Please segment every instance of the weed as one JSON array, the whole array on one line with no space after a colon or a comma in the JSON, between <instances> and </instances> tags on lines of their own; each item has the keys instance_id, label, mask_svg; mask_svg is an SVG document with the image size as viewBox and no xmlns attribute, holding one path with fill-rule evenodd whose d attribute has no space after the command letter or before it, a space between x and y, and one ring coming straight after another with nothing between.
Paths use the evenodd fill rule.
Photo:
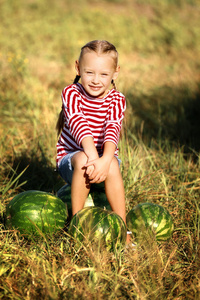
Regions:
<instances>
[{"instance_id":1,"label":"weed","mask_svg":"<svg viewBox=\"0 0 200 300\"><path fill-rule=\"evenodd\" d=\"M199 13L197 0L161 1L156 0L140 1L105 0L101 2L85 0L73 1L20 1L1 1L0 74L0 182L1 201L0 208L0 299L7 299L167 299L199 299L200 295L200 239L200 217L199 198L200 194L199 143L199 122L200 118L199 93ZM163 205L173 217L175 228L173 236L169 241L161 243L147 237L139 243L136 249L114 253L103 251L88 242L77 250L67 232L63 231L50 238L43 236L37 239L27 240L14 229L9 231L4 225L4 213L8 202L17 194L25 190L36 189L54 193L65 183L55 170L56 146L57 140L55 126L61 104L60 95L62 88L68 84L72 83L75 76L74 61L78 57L81 46L92 39L106 39L115 44L119 52L121 69L117 87L125 94L127 101L127 108L122 135L119 145L119 154L126 195L126 206L127 212L138 203L149 202Z\"/></svg>"}]
</instances>

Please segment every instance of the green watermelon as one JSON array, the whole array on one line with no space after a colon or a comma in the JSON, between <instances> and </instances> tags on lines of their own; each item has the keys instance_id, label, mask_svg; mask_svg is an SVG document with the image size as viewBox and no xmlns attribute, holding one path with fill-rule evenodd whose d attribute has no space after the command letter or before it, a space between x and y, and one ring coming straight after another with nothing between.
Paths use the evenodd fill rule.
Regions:
<instances>
[{"instance_id":1,"label":"green watermelon","mask_svg":"<svg viewBox=\"0 0 200 300\"><path fill-rule=\"evenodd\" d=\"M174 227L173 221L171 216L169 212L163 207L159 205L151 203L140 203L128 212L126 219L127 223L127 228L133 233L136 238L148 232L151 234L153 233L158 241L164 241L169 239L172 235Z\"/></svg>"},{"instance_id":2,"label":"green watermelon","mask_svg":"<svg viewBox=\"0 0 200 300\"><path fill-rule=\"evenodd\" d=\"M49 193L33 190L23 192L17 195L11 200L7 206L6 211L6 226L9 228L14 228L18 229L21 233L25 233L29 234L33 233L37 235L41 231L44 233L53 233L63 228L67 219L68 215L67 207L66 206L61 199Z\"/></svg>"},{"instance_id":3,"label":"green watermelon","mask_svg":"<svg viewBox=\"0 0 200 300\"><path fill-rule=\"evenodd\" d=\"M85 207L97 206L100 207L108 209L106 210L111 210L111 208L106 197L105 192L104 185L100 183L101 184L93 184L92 183L90 192L85 202L84 208ZM58 197L66 203L68 208L69 213L70 217L72 214L71 209L72 211L71 198L71 186L67 184L66 184L58 190L57 194L57 198Z\"/></svg>"},{"instance_id":4,"label":"green watermelon","mask_svg":"<svg viewBox=\"0 0 200 300\"><path fill-rule=\"evenodd\" d=\"M68 231L69 233L78 243L86 241L95 242L101 243L101 244L106 246L107 249L112 250L122 247L125 243L126 239L126 226L124 222L121 217L112 211L108 211L103 209L99 207L88 207L81 210L76 214L73 217L70 223Z\"/></svg>"},{"instance_id":5,"label":"green watermelon","mask_svg":"<svg viewBox=\"0 0 200 300\"><path fill-rule=\"evenodd\" d=\"M108 210L111 210L111 208L106 196L105 191L104 182L102 182L98 184L93 184L91 185L90 194L93 200L94 204L94 206L100 207L104 208Z\"/></svg>"}]
</instances>

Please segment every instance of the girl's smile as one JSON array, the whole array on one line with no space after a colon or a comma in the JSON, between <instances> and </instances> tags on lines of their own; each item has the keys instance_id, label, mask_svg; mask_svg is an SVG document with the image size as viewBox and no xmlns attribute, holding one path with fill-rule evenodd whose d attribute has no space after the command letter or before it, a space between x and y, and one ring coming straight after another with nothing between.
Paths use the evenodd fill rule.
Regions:
<instances>
[{"instance_id":1,"label":"girl's smile","mask_svg":"<svg viewBox=\"0 0 200 300\"><path fill-rule=\"evenodd\" d=\"M76 64L75 66L77 71L77 75L81 76L81 83L85 90L90 96L95 97L102 98L108 93L111 81L116 79L118 75L119 71L119 66L115 68L114 60L111 53L105 54L100 55L93 51L86 51L83 55L80 62L76 60Z\"/></svg>"}]
</instances>

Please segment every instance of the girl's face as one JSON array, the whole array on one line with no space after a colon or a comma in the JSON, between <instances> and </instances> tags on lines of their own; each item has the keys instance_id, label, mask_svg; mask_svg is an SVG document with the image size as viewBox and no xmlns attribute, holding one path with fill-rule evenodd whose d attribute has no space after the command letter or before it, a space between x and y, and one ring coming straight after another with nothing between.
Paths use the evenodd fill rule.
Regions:
<instances>
[{"instance_id":1,"label":"girl's face","mask_svg":"<svg viewBox=\"0 0 200 300\"><path fill-rule=\"evenodd\" d=\"M93 51L86 51L82 56L80 62L76 61L75 67L77 72L77 75L81 76L81 82L85 90L90 96L98 98L102 98L108 93L112 78L114 81L117 77L119 72L119 66L115 68L114 60L111 54L103 54L99 55Z\"/></svg>"}]
</instances>

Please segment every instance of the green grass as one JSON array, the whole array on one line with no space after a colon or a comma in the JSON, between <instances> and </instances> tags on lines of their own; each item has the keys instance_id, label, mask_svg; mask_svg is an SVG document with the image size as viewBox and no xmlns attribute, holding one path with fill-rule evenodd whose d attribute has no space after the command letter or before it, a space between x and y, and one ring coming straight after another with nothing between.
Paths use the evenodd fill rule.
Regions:
<instances>
[{"instance_id":1,"label":"green grass","mask_svg":"<svg viewBox=\"0 0 200 300\"><path fill-rule=\"evenodd\" d=\"M197 0L161 1L156 0L138 1L127 0L97 1L82 0L76 1L24 1L0 0L0 7L0 142L0 191L1 195L0 210L0 299L160 299L199 299L200 295L200 239L200 210L199 206L200 188L200 166L199 155L200 142L199 126L200 108L199 95L200 45L199 4ZM89 244L76 249L66 232L61 232L52 239L42 236L38 239L27 240L15 230L7 230L4 224L4 213L8 202L17 194L25 190L36 189L54 193L65 183L55 171L56 145L57 138L55 128L56 121L61 105L60 93L64 86L71 83L75 77L74 62L78 57L81 46L92 39L106 39L115 44L120 54L121 71L117 84L118 89L125 94L127 101L127 109L120 145L120 157L122 161L122 173L125 187L127 212L137 204L143 202L157 203L168 209L174 219L175 229L172 239L164 243L158 243L154 240L144 239L138 246L137 250L113 254L93 247Z\"/></svg>"}]
</instances>

